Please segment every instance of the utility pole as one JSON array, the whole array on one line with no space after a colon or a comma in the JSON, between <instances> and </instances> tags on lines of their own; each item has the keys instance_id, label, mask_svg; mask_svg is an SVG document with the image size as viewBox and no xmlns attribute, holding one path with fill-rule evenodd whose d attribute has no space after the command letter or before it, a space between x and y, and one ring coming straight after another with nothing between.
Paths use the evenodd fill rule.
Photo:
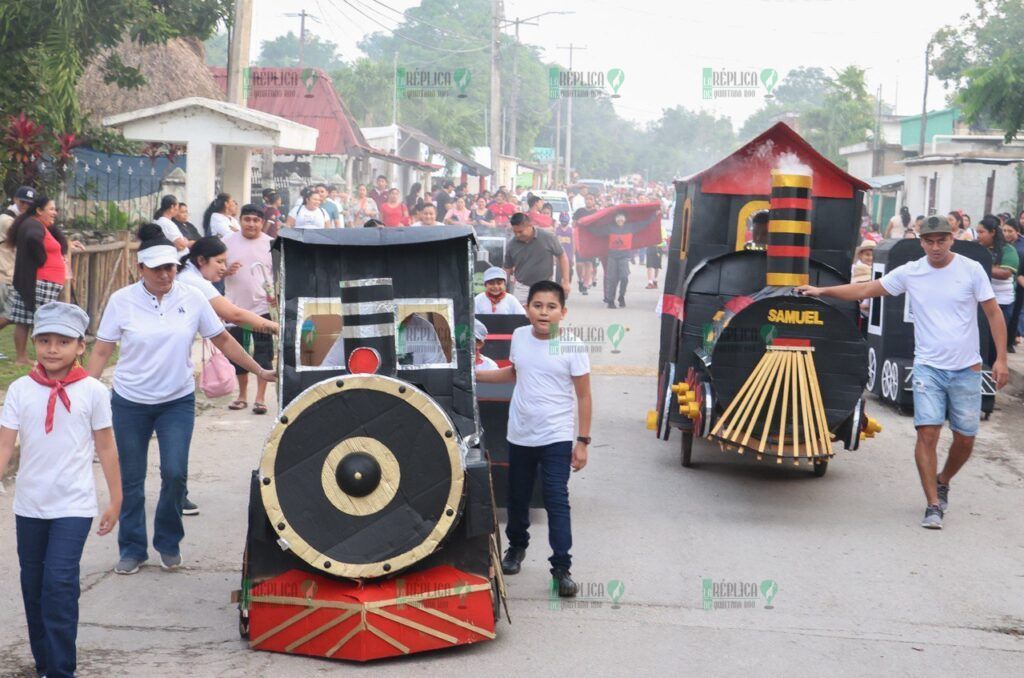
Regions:
<instances>
[{"instance_id":1,"label":"utility pole","mask_svg":"<svg viewBox=\"0 0 1024 678\"><path fill-rule=\"evenodd\" d=\"M252 18L252 0L235 0L233 27L229 48L228 61L228 73L227 98L229 103L245 106L247 102L244 98L244 74L249 65L250 57Z\"/></svg>"},{"instance_id":2,"label":"utility pole","mask_svg":"<svg viewBox=\"0 0 1024 678\"><path fill-rule=\"evenodd\" d=\"M881 173L882 165L881 138L882 96L882 85L878 84L876 99L877 108L873 144L873 149L872 176L879 176Z\"/></svg>"},{"instance_id":3,"label":"utility pole","mask_svg":"<svg viewBox=\"0 0 1024 678\"><path fill-rule=\"evenodd\" d=\"M919 144L919 157L923 156L925 151L927 112L927 105L928 85L930 61L930 53L933 45L930 40L925 51L924 93L922 101L922 110L920 123Z\"/></svg>"},{"instance_id":4,"label":"utility pole","mask_svg":"<svg viewBox=\"0 0 1024 678\"><path fill-rule=\"evenodd\" d=\"M570 15L576 13L572 11L549 11L523 19L517 17L513 20L508 20L503 23L515 26L515 43L512 55L513 89L509 104L509 112L510 128L508 149L509 155L517 156L517 135L518 107L517 96L519 92L518 64L519 32L520 25L538 26L537 19L550 15Z\"/></svg>"},{"instance_id":5,"label":"utility pole","mask_svg":"<svg viewBox=\"0 0 1024 678\"><path fill-rule=\"evenodd\" d=\"M292 17L300 17L299 54L298 67L302 68L304 64L304 47L306 31L305 27L307 18L319 22L319 18L314 15L310 14L303 8L299 13L286 13L285 16Z\"/></svg>"},{"instance_id":6,"label":"utility pole","mask_svg":"<svg viewBox=\"0 0 1024 678\"><path fill-rule=\"evenodd\" d=\"M562 100L560 98L556 100L556 116L554 169L550 185L554 186L557 182L561 166L559 161L561 150L561 131L562 109Z\"/></svg>"},{"instance_id":7,"label":"utility pole","mask_svg":"<svg viewBox=\"0 0 1024 678\"><path fill-rule=\"evenodd\" d=\"M501 180L498 172L501 149L502 130L501 125L501 91L499 65L500 51L500 29L503 13L503 5L502 0L492 0L491 53L491 72L489 118L489 141L491 160L490 164L495 173L496 187Z\"/></svg>"},{"instance_id":8,"label":"utility pole","mask_svg":"<svg viewBox=\"0 0 1024 678\"><path fill-rule=\"evenodd\" d=\"M572 163L571 156L573 96L569 96L567 101L566 140L564 179L566 185L571 184L571 173ZM569 52L569 71L572 72L573 56L574 51L579 50L586 50L586 46L580 47L571 43L567 46L559 46L558 49L567 49Z\"/></svg>"},{"instance_id":9,"label":"utility pole","mask_svg":"<svg viewBox=\"0 0 1024 678\"><path fill-rule=\"evenodd\" d=\"M399 87L397 66L398 62L397 48L393 55L393 67L392 71L394 79L393 94L393 105L392 126L397 125L398 117L397 118L398 104L398 91Z\"/></svg>"}]
</instances>

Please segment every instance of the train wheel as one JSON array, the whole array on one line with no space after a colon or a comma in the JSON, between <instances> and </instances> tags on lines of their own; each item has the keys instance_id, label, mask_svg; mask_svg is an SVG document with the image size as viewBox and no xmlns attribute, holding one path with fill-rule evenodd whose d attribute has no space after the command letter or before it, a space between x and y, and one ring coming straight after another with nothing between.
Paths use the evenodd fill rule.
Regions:
<instances>
[{"instance_id":1,"label":"train wheel","mask_svg":"<svg viewBox=\"0 0 1024 678\"><path fill-rule=\"evenodd\" d=\"M818 478L822 477L826 474L828 466L828 461L821 461L815 463L813 467L813 475Z\"/></svg>"},{"instance_id":2,"label":"train wheel","mask_svg":"<svg viewBox=\"0 0 1024 678\"><path fill-rule=\"evenodd\" d=\"M691 468L691 461L693 441L693 435L692 431L683 431L681 437L681 465L686 468Z\"/></svg>"}]
</instances>

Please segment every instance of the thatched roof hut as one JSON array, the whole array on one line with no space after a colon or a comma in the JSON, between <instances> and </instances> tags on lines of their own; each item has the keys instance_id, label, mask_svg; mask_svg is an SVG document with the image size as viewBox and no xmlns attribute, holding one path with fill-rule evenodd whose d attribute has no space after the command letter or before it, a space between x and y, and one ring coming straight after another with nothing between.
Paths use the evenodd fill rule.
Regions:
<instances>
[{"instance_id":1,"label":"thatched roof hut","mask_svg":"<svg viewBox=\"0 0 1024 678\"><path fill-rule=\"evenodd\" d=\"M136 89L123 89L114 84L105 84L101 67L107 53L96 58L86 70L78 86L78 90L82 112L98 126L102 124L103 117L154 106L186 97L195 96L223 100L224 96L204 62L204 47L198 40L178 38L161 45L142 46L126 40L114 49L125 64L139 68L146 79L146 84Z\"/></svg>"}]
</instances>

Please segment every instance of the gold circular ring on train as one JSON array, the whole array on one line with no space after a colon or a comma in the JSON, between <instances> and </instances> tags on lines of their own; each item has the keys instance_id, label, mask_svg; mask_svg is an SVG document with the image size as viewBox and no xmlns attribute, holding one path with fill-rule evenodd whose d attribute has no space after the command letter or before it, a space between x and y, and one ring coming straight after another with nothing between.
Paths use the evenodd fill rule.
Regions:
<instances>
[{"instance_id":1,"label":"gold circular ring on train","mask_svg":"<svg viewBox=\"0 0 1024 678\"><path fill-rule=\"evenodd\" d=\"M402 380L378 375L346 375L321 381L296 397L284 410L266 444L260 466L260 489L268 518L283 545L308 564L328 574L357 579L383 576L401 571L432 554L448 534L459 515L464 483L459 437L442 407L424 392Z\"/></svg>"}]
</instances>

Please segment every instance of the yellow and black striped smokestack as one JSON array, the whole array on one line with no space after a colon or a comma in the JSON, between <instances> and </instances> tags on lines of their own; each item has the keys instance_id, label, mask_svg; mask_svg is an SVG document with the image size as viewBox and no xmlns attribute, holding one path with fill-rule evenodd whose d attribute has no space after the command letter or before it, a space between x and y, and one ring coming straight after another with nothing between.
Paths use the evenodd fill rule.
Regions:
<instances>
[{"instance_id":1,"label":"yellow and black striped smokestack","mask_svg":"<svg viewBox=\"0 0 1024 678\"><path fill-rule=\"evenodd\" d=\"M808 175L789 173L772 169L772 185L768 228L766 285L771 286L797 286L809 283L809 266L811 231L810 217L812 177Z\"/></svg>"}]
</instances>

